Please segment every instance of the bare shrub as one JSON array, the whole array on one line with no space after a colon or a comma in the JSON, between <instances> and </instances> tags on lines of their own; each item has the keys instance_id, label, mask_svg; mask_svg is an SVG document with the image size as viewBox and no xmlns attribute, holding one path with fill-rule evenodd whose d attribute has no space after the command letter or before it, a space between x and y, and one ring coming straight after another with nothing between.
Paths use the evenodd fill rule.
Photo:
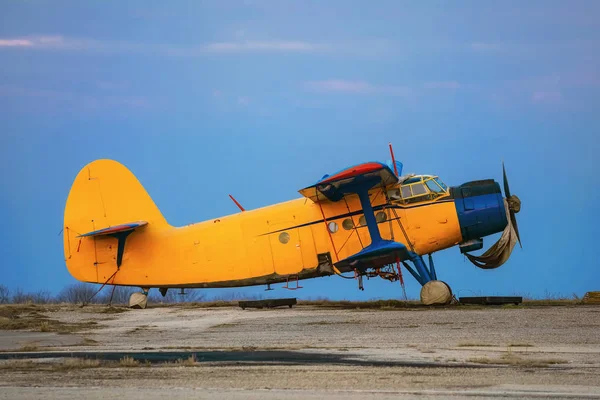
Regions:
<instances>
[{"instance_id":1,"label":"bare shrub","mask_svg":"<svg viewBox=\"0 0 600 400\"><path fill-rule=\"evenodd\" d=\"M97 290L95 286L91 284L87 283L76 283L67 286L61 290L57 297L57 301L65 303L72 303L74 304L87 302L91 297ZM98 301L97 296L89 302L93 303L97 303Z\"/></svg>"},{"instance_id":2,"label":"bare shrub","mask_svg":"<svg viewBox=\"0 0 600 400\"><path fill-rule=\"evenodd\" d=\"M262 295L251 294L247 294L240 292L226 292L219 295L215 296L210 300L215 301L227 301L248 300L259 300L264 299Z\"/></svg>"},{"instance_id":3,"label":"bare shrub","mask_svg":"<svg viewBox=\"0 0 600 400\"><path fill-rule=\"evenodd\" d=\"M99 302L106 304L123 304L128 305L131 294L140 290L134 287L118 286L115 287L111 286L107 286L103 291L101 296L99 298ZM110 299L112 294L112 300Z\"/></svg>"},{"instance_id":4,"label":"bare shrub","mask_svg":"<svg viewBox=\"0 0 600 400\"><path fill-rule=\"evenodd\" d=\"M11 297L11 303L16 304L32 304L33 302L33 296L29 293L25 293L21 288L17 288Z\"/></svg>"},{"instance_id":5,"label":"bare shrub","mask_svg":"<svg viewBox=\"0 0 600 400\"><path fill-rule=\"evenodd\" d=\"M10 302L10 291L7 286L1 285L0 286L0 304L6 304Z\"/></svg>"},{"instance_id":6,"label":"bare shrub","mask_svg":"<svg viewBox=\"0 0 600 400\"><path fill-rule=\"evenodd\" d=\"M178 303L188 303L199 302L204 301L206 297L205 294L196 289L185 289L184 294L181 294L180 289L176 288L169 289L164 297L162 295L157 289L153 289L149 296L149 302L154 303L165 303L169 304Z\"/></svg>"},{"instance_id":7,"label":"bare shrub","mask_svg":"<svg viewBox=\"0 0 600 400\"><path fill-rule=\"evenodd\" d=\"M49 291L45 290L39 290L38 292L32 293L29 295L33 304L49 304L54 302L55 301L52 295Z\"/></svg>"}]
</instances>

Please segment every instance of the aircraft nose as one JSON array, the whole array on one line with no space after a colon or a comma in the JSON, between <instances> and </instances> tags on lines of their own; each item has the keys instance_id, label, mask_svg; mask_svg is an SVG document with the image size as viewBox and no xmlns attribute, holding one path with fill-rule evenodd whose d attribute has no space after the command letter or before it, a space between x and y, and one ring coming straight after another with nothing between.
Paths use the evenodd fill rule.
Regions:
<instances>
[{"instance_id":1,"label":"aircraft nose","mask_svg":"<svg viewBox=\"0 0 600 400\"><path fill-rule=\"evenodd\" d=\"M463 240L463 242L482 238L488 235L503 231L508 222L504 202L499 183L491 179L475 181L468 182L456 187L451 187L451 194L454 199Z\"/></svg>"}]
</instances>

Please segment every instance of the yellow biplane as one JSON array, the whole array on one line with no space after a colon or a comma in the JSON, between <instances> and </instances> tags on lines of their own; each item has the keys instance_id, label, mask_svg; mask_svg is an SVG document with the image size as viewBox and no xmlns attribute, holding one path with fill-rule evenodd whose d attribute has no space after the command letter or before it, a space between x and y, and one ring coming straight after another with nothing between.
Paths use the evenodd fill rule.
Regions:
<instances>
[{"instance_id":1,"label":"yellow biplane","mask_svg":"<svg viewBox=\"0 0 600 400\"><path fill-rule=\"evenodd\" d=\"M521 207L517 196L511 196L503 166L505 199L498 183L492 180L475 181L449 188L439 177L430 175L401 175L403 165L393 159L393 151L390 163L368 162L344 169L300 190L301 198L253 210L245 210L235 201L242 212L181 227L174 227L168 223L135 176L123 164L107 159L94 161L81 169L72 186L66 204L64 218L64 251L67 268L76 279L86 282L140 287L143 292L132 294L130 306L145 307L149 288L158 288L164 296L168 289L197 288L218 288L285 283L288 289L299 288L299 280L336 274L357 279L359 288L363 290L363 277L379 277L393 281L402 280L402 266L422 285L421 299L424 304L444 304L451 301L452 293L448 285L438 280L431 253L456 245L479 268L496 268L506 261L519 237L515 216ZM467 253L483 247L482 237L503 231L500 240L480 257Z\"/></svg>"}]
</instances>

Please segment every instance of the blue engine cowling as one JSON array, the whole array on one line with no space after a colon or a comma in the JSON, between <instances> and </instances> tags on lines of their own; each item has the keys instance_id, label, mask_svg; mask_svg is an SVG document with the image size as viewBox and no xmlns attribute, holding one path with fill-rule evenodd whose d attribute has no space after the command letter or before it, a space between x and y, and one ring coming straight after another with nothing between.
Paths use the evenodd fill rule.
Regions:
<instances>
[{"instance_id":1,"label":"blue engine cowling","mask_svg":"<svg viewBox=\"0 0 600 400\"><path fill-rule=\"evenodd\" d=\"M481 238L504 230L508 222L503 197L500 189L500 185L492 179L468 182L456 187L451 187L451 194L454 199L459 222L463 239L463 243Z\"/></svg>"}]
</instances>

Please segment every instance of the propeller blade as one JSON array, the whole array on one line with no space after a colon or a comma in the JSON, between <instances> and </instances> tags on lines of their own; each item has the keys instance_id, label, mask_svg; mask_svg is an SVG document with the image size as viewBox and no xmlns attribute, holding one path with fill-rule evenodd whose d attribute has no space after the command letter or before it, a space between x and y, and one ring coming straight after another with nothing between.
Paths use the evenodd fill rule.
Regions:
<instances>
[{"instance_id":1,"label":"propeller blade","mask_svg":"<svg viewBox=\"0 0 600 400\"><path fill-rule=\"evenodd\" d=\"M511 222L513 226L520 246L522 249L522 245L518 228L518 226L515 213L512 209L509 209L509 211ZM504 162L502 162L503 174L503 183L505 195L506 199L509 199L511 196L510 190L506 173L505 168Z\"/></svg>"},{"instance_id":2,"label":"propeller blade","mask_svg":"<svg viewBox=\"0 0 600 400\"><path fill-rule=\"evenodd\" d=\"M510 215L511 221L517 237L521 249L522 249L522 245L518 228L518 226L515 214L514 212L510 211Z\"/></svg>"},{"instance_id":3,"label":"propeller blade","mask_svg":"<svg viewBox=\"0 0 600 400\"><path fill-rule=\"evenodd\" d=\"M503 183L504 187L505 197L508 198L511 196L507 178L505 169L504 162L502 162L503 174Z\"/></svg>"}]
</instances>

